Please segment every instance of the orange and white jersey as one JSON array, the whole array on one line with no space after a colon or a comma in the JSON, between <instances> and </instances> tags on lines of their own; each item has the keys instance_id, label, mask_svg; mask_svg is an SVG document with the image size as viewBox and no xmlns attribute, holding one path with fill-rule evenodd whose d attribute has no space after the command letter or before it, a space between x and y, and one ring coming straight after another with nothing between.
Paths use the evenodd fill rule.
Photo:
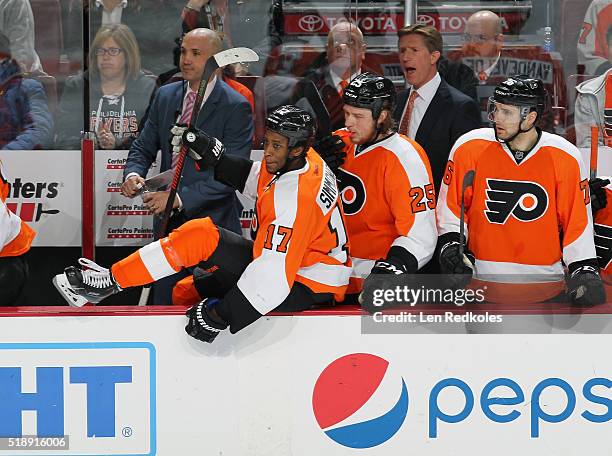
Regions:
<instances>
[{"instance_id":1,"label":"orange and white jersey","mask_svg":"<svg viewBox=\"0 0 612 456\"><path fill-rule=\"evenodd\" d=\"M239 289L258 312L265 314L280 305L289 293L294 281L304 284L316 293L333 293L339 301L343 298L351 271L351 265L348 253L348 241L344 225L342 208L334 174L316 152L309 149L305 166L300 169L284 173L278 177L269 173L261 162L255 162L252 167L243 192L245 196L256 198L256 210L251 227L256 233L253 250L253 261L246 269L237 283Z\"/></svg>"},{"instance_id":2,"label":"orange and white jersey","mask_svg":"<svg viewBox=\"0 0 612 456\"><path fill-rule=\"evenodd\" d=\"M586 74L594 75L597 74L597 69L603 64L607 63L609 53L606 35L608 28L612 22L612 0L593 0L587 9L578 42L578 63L585 65L585 70Z\"/></svg>"},{"instance_id":3,"label":"orange and white jersey","mask_svg":"<svg viewBox=\"0 0 612 456\"><path fill-rule=\"evenodd\" d=\"M475 170L473 187L467 187L465 194L465 216L468 247L476 258L474 278L497 282L545 283L520 294L520 301L537 302L554 297L563 290L564 271L561 260L568 265L577 261L595 258L595 251L588 184L588 171L577 148L561 137L544 132L532 151L518 165L509 149L496 140L493 128L484 128L471 131L458 139L451 152L441 188L437 216L439 235L459 232L462 180L468 170ZM495 301L503 297L490 295L490 300Z\"/></svg>"},{"instance_id":4,"label":"orange and white jersey","mask_svg":"<svg viewBox=\"0 0 612 456\"><path fill-rule=\"evenodd\" d=\"M9 185L2 172L2 168L0 164L0 257L5 257L18 256L28 251L35 236L35 231L24 222L6 206L5 202L9 192Z\"/></svg>"},{"instance_id":5,"label":"orange and white jersey","mask_svg":"<svg viewBox=\"0 0 612 456\"><path fill-rule=\"evenodd\" d=\"M601 209L596 213L594 222L595 240L595 244L598 262L601 270L601 275L604 282L608 287L612 287L612 184L609 184L605 189L607 201L607 206ZM611 296L610 291L608 295Z\"/></svg>"},{"instance_id":6,"label":"orange and white jersey","mask_svg":"<svg viewBox=\"0 0 612 456\"><path fill-rule=\"evenodd\" d=\"M345 143L346 160L337 173L351 247L354 283L368 276L376 260L386 257L391 246L400 246L416 257L419 269L430 260L433 255L437 239L435 215L436 197L429 161L422 147L406 136L395 133L388 138L358 152L355 145L350 142L348 130L342 129L335 132Z\"/></svg>"}]
</instances>

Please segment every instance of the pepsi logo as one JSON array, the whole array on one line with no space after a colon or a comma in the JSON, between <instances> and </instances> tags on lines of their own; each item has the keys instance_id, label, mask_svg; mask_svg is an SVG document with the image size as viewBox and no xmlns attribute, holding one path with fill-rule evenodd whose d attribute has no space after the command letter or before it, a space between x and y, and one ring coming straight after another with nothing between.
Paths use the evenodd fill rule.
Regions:
<instances>
[{"instance_id":1,"label":"pepsi logo","mask_svg":"<svg viewBox=\"0 0 612 456\"><path fill-rule=\"evenodd\" d=\"M353 353L337 359L331 363L322 371L315 384L312 399L312 405L316 421L327 436L339 444L351 448L370 448L383 444L394 436L402 425L407 415L409 402L407 389L404 379L390 369L388 361L378 356L365 353Z\"/></svg>"}]
</instances>

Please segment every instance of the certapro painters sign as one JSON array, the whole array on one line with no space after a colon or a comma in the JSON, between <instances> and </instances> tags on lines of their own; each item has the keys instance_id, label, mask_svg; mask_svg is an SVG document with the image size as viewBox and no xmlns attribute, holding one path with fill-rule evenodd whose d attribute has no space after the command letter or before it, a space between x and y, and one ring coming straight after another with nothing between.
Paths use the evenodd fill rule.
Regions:
<instances>
[{"instance_id":1,"label":"certapro painters sign","mask_svg":"<svg viewBox=\"0 0 612 456\"><path fill-rule=\"evenodd\" d=\"M95 157L95 176L96 186L95 190L96 212L96 245L100 246L127 245L143 245L149 243L153 238L153 217L147 209L139 196L132 199L122 196L120 192L128 151L114 150L98 150ZM148 176L159 173L159 159L149 171Z\"/></svg>"}]
</instances>

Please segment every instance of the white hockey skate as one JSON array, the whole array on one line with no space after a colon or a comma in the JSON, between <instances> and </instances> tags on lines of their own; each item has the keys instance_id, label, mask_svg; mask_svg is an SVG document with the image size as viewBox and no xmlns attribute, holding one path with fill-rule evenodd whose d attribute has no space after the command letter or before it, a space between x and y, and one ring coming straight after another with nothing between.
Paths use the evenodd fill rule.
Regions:
<instances>
[{"instance_id":1,"label":"white hockey skate","mask_svg":"<svg viewBox=\"0 0 612 456\"><path fill-rule=\"evenodd\" d=\"M88 302L96 304L112 294L118 293L121 289L115 282L109 269L99 266L94 262L85 258L78 259L79 265L90 268L86 270L81 268L72 266L66 268L62 274L56 275L53 279L53 284L70 306L77 307L82 307Z\"/></svg>"}]
</instances>

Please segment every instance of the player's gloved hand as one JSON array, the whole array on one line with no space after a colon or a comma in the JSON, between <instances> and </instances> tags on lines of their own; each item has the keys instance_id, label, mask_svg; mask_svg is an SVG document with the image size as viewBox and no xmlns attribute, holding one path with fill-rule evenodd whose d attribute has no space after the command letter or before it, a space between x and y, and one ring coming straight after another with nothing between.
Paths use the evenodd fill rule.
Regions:
<instances>
[{"instance_id":1,"label":"player's gloved hand","mask_svg":"<svg viewBox=\"0 0 612 456\"><path fill-rule=\"evenodd\" d=\"M330 135L316 141L313 145L314 148L324 160L331 169L335 173L342 164L344 164L346 153L344 150L345 145L339 135Z\"/></svg>"},{"instance_id":2,"label":"player's gloved hand","mask_svg":"<svg viewBox=\"0 0 612 456\"><path fill-rule=\"evenodd\" d=\"M363 290L359 297L359 301L363 308L371 313L381 310L381 306L377 306L373 304L373 298L374 290L379 289L390 289L399 284L398 280L392 278L395 276L416 272L418 268L418 261L408 252L400 247L394 246L388 251L387 258L377 260L368 276L364 281Z\"/></svg>"},{"instance_id":3,"label":"player's gloved hand","mask_svg":"<svg viewBox=\"0 0 612 456\"><path fill-rule=\"evenodd\" d=\"M173 147L173 153L180 149L183 144L188 147L188 155L196 161L199 167L203 168L216 165L225 152L225 146L216 138L209 135L203 131L192 127L186 128L181 125L174 125L171 130L173 137L171 142Z\"/></svg>"},{"instance_id":4,"label":"player's gloved hand","mask_svg":"<svg viewBox=\"0 0 612 456\"><path fill-rule=\"evenodd\" d=\"M589 180L589 189L591 201L591 208L593 215L599 210L605 208L607 205L607 200L605 187L611 183L609 179L594 178Z\"/></svg>"},{"instance_id":5,"label":"player's gloved hand","mask_svg":"<svg viewBox=\"0 0 612 456\"><path fill-rule=\"evenodd\" d=\"M216 298L207 298L187 310L186 315L190 319L185 327L185 331L194 338L211 344L217 336L222 330L226 329L228 325L217 317L212 314L212 310L220 301Z\"/></svg>"},{"instance_id":6,"label":"player's gloved hand","mask_svg":"<svg viewBox=\"0 0 612 456\"><path fill-rule=\"evenodd\" d=\"M464 249L464 253L460 257L459 250L460 245L458 241L452 241L447 243L441 248L439 258L440 269L441 273L447 275L447 283L452 288L464 288L471 280L473 274L475 259L472 253Z\"/></svg>"},{"instance_id":7,"label":"player's gloved hand","mask_svg":"<svg viewBox=\"0 0 612 456\"><path fill-rule=\"evenodd\" d=\"M604 287L597 267L589 264L576 267L569 266L570 275L567 283L568 293L573 304L579 306L590 306L600 304L605 302L606 296Z\"/></svg>"}]
</instances>

